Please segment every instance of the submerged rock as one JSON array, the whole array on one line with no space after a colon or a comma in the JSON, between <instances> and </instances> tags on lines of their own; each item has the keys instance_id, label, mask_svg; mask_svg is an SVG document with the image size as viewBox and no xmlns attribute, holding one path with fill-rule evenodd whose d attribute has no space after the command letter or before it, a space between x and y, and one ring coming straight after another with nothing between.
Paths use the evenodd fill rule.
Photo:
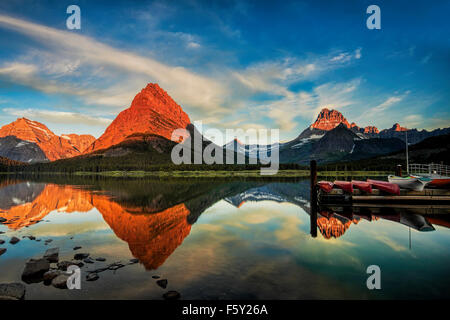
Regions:
<instances>
[{"instance_id":1,"label":"submerged rock","mask_svg":"<svg viewBox=\"0 0 450 320\"><path fill-rule=\"evenodd\" d=\"M113 270L114 271L125 266L126 265L124 265L120 263L115 263L109 266L108 267L109 270Z\"/></svg>"},{"instance_id":2,"label":"submerged rock","mask_svg":"<svg viewBox=\"0 0 450 320\"><path fill-rule=\"evenodd\" d=\"M84 258L83 262L91 264L95 262L92 258L89 257L85 259Z\"/></svg>"},{"instance_id":3,"label":"submerged rock","mask_svg":"<svg viewBox=\"0 0 450 320\"><path fill-rule=\"evenodd\" d=\"M163 288L164 290L167 287L168 281L167 279L163 279L156 281L157 285Z\"/></svg>"},{"instance_id":4,"label":"submerged rock","mask_svg":"<svg viewBox=\"0 0 450 320\"><path fill-rule=\"evenodd\" d=\"M164 294L163 293L163 298L166 300L175 300L180 299L181 296L179 292L172 290L173 291L169 291Z\"/></svg>"},{"instance_id":5,"label":"submerged rock","mask_svg":"<svg viewBox=\"0 0 450 320\"><path fill-rule=\"evenodd\" d=\"M0 239L0 244L4 244L6 242L4 240Z\"/></svg>"},{"instance_id":6,"label":"submerged rock","mask_svg":"<svg viewBox=\"0 0 450 320\"><path fill-rule=\"evenodd\" d=\"M25 286L21 283L2 283L4 284L0 284L0 300L21 300L24 298L26 290Z\"/></svg>"},{"instance_id":7,"label":"submerged rock","mask_svg":"<svg viewBox=\"0 0 450 320\"><path fill-rule=\"evenodd\" d=\"M34 283L42 281L43 275L45 272L49 271L50 265L50 263L45 259L32 259L28 260L23 271L22 276L22 280L27 283Z\"/></svg>"},{"instance_id":8,"label":"submerged rock","mask_svg":"<svg viewBox=\"0 0 450 320\"><path fill-rule=\"evenodd\" d=\"M52 285L57 288L62 289L67 289L67 280L69 279L69 275L64 274L60 274L52 280Z\"/></svg>"},{"instance_id":9,"label":"submerged rock","mask_svg":"<svg viewBox=\"0 0 450 320\"><path fill-rule=\"evenodd\" d=\"M44 258L48 260L50 262L58 262L59 260L59 248L51 248L45 251Z\"/></svg>"},{"instance_id":10,"label":"submerged rock","mask_svg":"<svg viewBox=\"0 0 450 320\"><path fill-rule=\"evenodd\" d=\"M135 264L139 262L139 259L130 259L130 264Z\"/></svg>"},{"instance_id":11,"label":"submerged rock","mask_svg":"<svg viewBox=\"0 0 450 320\"><path fill-rule=\"evenodd\" d=\"M91 273L86 276L86 281L95 281L99 279L99 277L97 273Z\"/></svg>"},{"instance_id":12,"label":"submerged rock","mask_svg":"<svg viewBox=\"0 0 450 320\"><path fill-rule=\"evenodd\" d=\"M77 265L75 266L82 267L84 264L80 261L75 262L73 261L61 261L59 262L58 262L57 266L59 270L66 271L68 267L68 266L73 265Z\"/></svg>"},{"instance_id":13,"label":"submerged rock","mask_svg":"<svg viewBox=\"0 0 450 320\"><path fill-rule=\"evenodd\" d=\"M81 246L76 246L72 249L74 250L78 250L82 248Z\"/></svg>"},{"instance_id":14,"label":"submerged rock","mask_svg":"<svg viewBox=\"0 0 450 320\"><path fill-rule=\"evenodd\" d=\"M89 257L89 253L78 253L74 255L74 259L77 260L81 260L85 259Z\"/></svg>"},{"instance_id":15,"label":"submerged rock","mask_svg":"<svg viewBox=\"0 0 450 320\"><path fill-rule=\"evenodd\" d=\"M161 277L157 275L153 275L152 278L154 279L158 279Z\"/></svg>"},{"instance_id":16,"label":"submerged rock","mask_svg":"<svg viewBox=\"0 0 450 320\"><path fill-rule=\"evenodd\" d=\"M0 256L6 252L8 250L5 248L0 248Z\"/></svg>"},{"instance_id":17,"label":"submerged rock","mask_svg":"<svg viewBox=\"0 0 450 320\"><path fill-rule=\"evenodd\" d=\"M49 285L53 279L62 274L63 273L59 270L50 270L45 273L44 272L43 279L45 283L46 281Z\"/></svg>"},{"instance_id":18,"label":"submerged rock","mask_svg":"<svg viewBox=\"0 0 450 320\"><path fill-rule=\"evenodd\" d=\"M14 236L10 239L10 242L11 244L15 244L19 242L20 240L20 239Z\"/></svg>"},{"instance_id":19,"label":"submerged rock","mask_svg":"<svg viewBox=\"0 0 450 320\"><path fill-rule=\"evenodd\" d=\"M106 259L102 257L99 257L94 260L102 262L106 261Z\"/></svg>"}]
</instances>

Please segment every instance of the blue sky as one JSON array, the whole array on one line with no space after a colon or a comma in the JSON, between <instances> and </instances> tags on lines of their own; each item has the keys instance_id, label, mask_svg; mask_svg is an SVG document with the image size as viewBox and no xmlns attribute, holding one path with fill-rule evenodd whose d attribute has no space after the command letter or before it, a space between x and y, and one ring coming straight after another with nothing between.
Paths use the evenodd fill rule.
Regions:
<instances>
[{"instance_id":1,"label":"blue sky","mask_svg":"<svg viewBox=\"0 0 450 320\"><path fill-rule=\"evenodd\" d=\"M370 1L358 0L336 1L52 1L11 0L0 4L0 126L23 116L44 123L56 133L90 133L98 137L119 112L129 106L133 97L149 82L158 82L183 108L193 121L202 121L205 128L279 128L281 140L292 139L311 123L322 107L339 109L348 120L361 126L374 125L381 129L391 127L395 121L404 126L430 129L450 126L450 25L447 15L450 10L450 1ZM66 30L66 7L75 3L81 7L81 30ZM381 9L381 30L367 30L366 25L366 7L376 3Z\"/></svg>"}]
</instances>

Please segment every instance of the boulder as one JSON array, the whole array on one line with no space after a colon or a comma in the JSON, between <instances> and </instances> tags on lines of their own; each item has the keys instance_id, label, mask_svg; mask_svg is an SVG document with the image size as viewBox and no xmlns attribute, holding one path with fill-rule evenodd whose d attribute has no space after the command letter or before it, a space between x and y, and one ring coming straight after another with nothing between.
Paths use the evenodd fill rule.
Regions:
<instances>
[{"instance_id":1,"label":"boulder","mask_svg":"<svg viewBox=\"0 0 450 320\"><path fill-rule=\"evenodd\" d=\"M21 300L24 298L26 290L25 286L21 283L2 283L4 284L0 284L0 300Z\"/></svg>"},{"instance_id":2,"label":"boulder","mask_svg":"<svg viewBox=\"0 0 450 320\"><path fill-rule=\"evenodd\" d=\"M22 276L22 280L27 283L34 283L39 282L43 280L43 276L48 270L49 272L50 264L47 259L32 259L28 260L23 271Z\"/></svg>"},{"instance_id":3,"label":"boulder","mask_svg":"<svg viewBox=\"0 0 450 320\"><path fill-rule=\"evenodd\" d=\"M14 236L10 239L10 242L11 244L15 244L19 242L20 240L20 239Z\"/></svg>"},{"instance_id":4,"label":"boulder","mask_svg":"<svg viewBox=\"0 0 450 320\"><path fill-rule=\"evenodd\" d=\"M47 250L46 251L44 255L44 259L46 259L50 262L58 262L59 260L59 248L51 248Z\"/></svg>"},{"instance_id":5,"label":"boulder","mask_svg":"<svg viewBox=\"0 0 450 320\"><path fill-rule=\"evenodd\" d=\"M57 266L59 270L66 271L68 266L73 265L77 265L75 266L82 267L84 264L80 261L75 262L71 261L60 261L62 262L58 262Z\"/></svg>"},{"instance_id":6,"label":"boulder","mask_svg":"<svg viewBox=\"0 0 450 320\"><path fill-rule=\"evenodd\" d=\"M162 280L158 280L156 281L157 285L164 289L167 287L168 281L167 279L160 279Z\"/></svg>"},{"instance_id":7,"label":"boulder","mask_svg":"<svg viewBox=\"0 0 450 320\"><path fill-rule=\"evenodd\" d=\"M64 274L60 274L52 280L52 285L57 288L62 289L67 289L67 280L69 279L69 275Z\"/></svg>"},{"instance_id":8,"label":"boulder","mask_svg":"<svg viewBox=\"0 0 450 320\"><path fill-rule=\"evenodd\" d=\"M89 253L78 253L74 255L74 259L77 260L81 260L85 259L89 257Z\"/></svg>"},{"instance_id":9,"label":"boulder","mask_svg":"<svg viewBox=\"0 0 450 320\"><path fill-rule=\"evenodd\" d=\"M63 273L59 270L50 270L45 273L44 272L43 278L44 282L50 283L53 279L62 274Z\"/></svg>"}]
</instances>

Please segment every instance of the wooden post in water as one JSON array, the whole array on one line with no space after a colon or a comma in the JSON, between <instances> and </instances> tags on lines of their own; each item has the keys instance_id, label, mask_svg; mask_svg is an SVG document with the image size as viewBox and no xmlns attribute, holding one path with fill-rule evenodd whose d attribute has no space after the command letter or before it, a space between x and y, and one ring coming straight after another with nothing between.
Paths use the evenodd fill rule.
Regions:
<instances>
[{"instance_id":1,"label":"wooden post in water","mask_svg":"<svg viewBox=\"0 0 450 320\"><path fill-rule=\"evenodd\" d=\"M396 167L395 175L401 177L402 175L402 167L399 163Z\"/></svg>"},{"instance_id":2,"label":"wooden post in water","mask_svg":"<svg viewBox=\"0 0 450 320\"><path fill-rule=\"evenodd\" d=\"M317 209L318 205L317 192L317 164L315 160L311 160L310 163L310 233L312 237L316 237L317 235Z\"/></svg>"}]
</instances>

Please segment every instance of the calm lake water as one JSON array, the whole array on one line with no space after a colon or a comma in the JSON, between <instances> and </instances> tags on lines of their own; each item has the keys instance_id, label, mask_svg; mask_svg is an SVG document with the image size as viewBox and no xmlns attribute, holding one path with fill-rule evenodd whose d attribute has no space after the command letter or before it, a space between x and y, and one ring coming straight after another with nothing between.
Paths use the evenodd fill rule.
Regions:
<instances>
[{"instance_id":1,"label":"calm lake water","mask_svg":"<svg viewBox=\"0 0 450 320\"><path fill-rule=\"evenodd\" d=\"M415 298L450 298L450 278L447 273L450 262L450 215L435 214L423 216L419 210L365 208L322 208L317 220L317 237L310 236L309 181L273 182L255 181L182 180L162 181L106 179L45 179L37 180L0 180L0 216L8 219L7 224L0 224L0 239L6 240L0 247L8 249L0 258L0 282L20 282L25 262L30 258L41 258L47 248L59 247L59 260L72 260L75 253L86 252L93 258L102 257L107 261L82 266L82 290L59 289L39 283L27 284L26 299L162 299L162 294L169 290L179 291L183 299L392 299ZM126 266L115 271L109 270L100 273L97 281L85 282L86 272L119 261L128 261L132 258L139 258L139 263ZM378 265L381 269L381 290L367 290L368 265ZM167 290L156 284L155 275L168 280ZM22 240L14 246L8 242L13 235ZM42 241L22 238L31 235ZM75 245L83 248L74 252Z\"/></svg>"}]
</instances>

